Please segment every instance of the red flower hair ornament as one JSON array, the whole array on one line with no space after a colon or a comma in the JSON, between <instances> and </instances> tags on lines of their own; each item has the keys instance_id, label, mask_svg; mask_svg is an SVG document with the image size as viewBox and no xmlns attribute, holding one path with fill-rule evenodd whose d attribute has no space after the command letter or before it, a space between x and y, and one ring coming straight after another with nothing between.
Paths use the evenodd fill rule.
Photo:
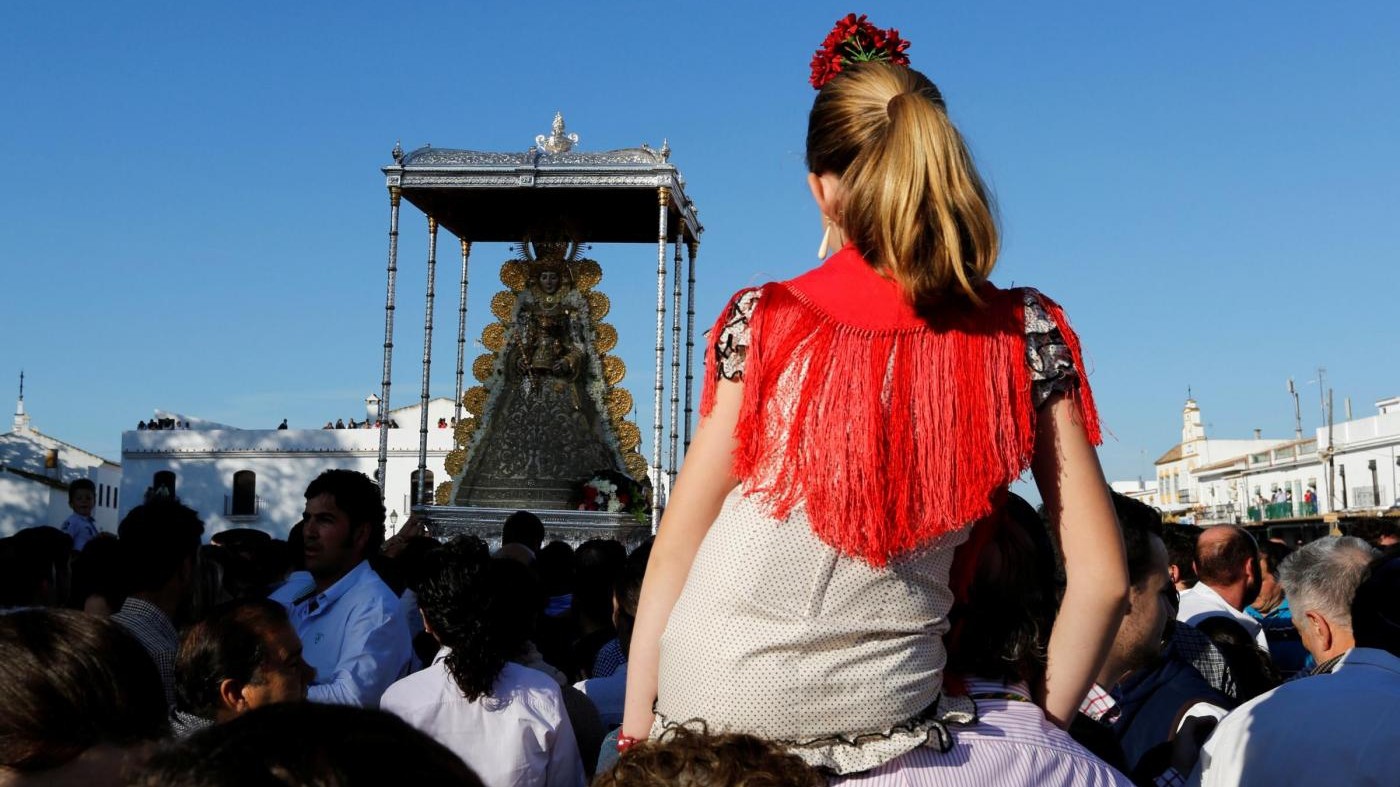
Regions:
<instances>
[{"instance_id":1,"label":"red flower hair ornament","mask_svg":"<svg viewBox=\"0 0 1400 787\"><path fill-rule=\"evenodd\" d=\"M910 60L905 52L911 44L899 36L898 29L892 28L883 30L868 22L866 16L852 13L837 22L813 57L810 81L814 88L819 90L845 68L857 63L883 61L908 67Z\"/></svg>"}]
</instances>

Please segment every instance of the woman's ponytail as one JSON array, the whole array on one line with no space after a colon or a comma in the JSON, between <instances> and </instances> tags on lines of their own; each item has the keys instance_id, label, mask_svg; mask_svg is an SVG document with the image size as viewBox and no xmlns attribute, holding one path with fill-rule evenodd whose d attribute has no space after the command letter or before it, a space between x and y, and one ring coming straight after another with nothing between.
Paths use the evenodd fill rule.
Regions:
<instances>
[{"instance_id":1,"label":"woman's ponytail","mask_svg":"<svg viewBox=\"0 0 1400 787\"><path fill-rule=\"evenodd\" d=\"M811 112L808 135L808 166L813 173L840 175L844 194L838 223L868 262L897 280L915 307L924 313L954 291L979 304L977 291L994 267L999 248L998 230L989 197L958 131L947 117L939 90L918 71L884 63L869 63L847 70L824 86Z\"/></svg>"}]
</instances>

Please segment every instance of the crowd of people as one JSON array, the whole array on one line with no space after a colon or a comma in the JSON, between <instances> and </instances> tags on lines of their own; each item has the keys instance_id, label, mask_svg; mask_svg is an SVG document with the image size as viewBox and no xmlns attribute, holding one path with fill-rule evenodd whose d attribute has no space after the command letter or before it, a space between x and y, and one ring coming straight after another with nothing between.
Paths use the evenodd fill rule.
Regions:
<instances>
[{"instance_id":1,"label":"crowd of people","mask_svg":"<svg viewBox=\"0 0 1400 787\"><path fill-rule=\"evenodd\" d=\"M251 530L212 533L170 494L155 496L123 517L116 536L85 532L79 484L70 489L76 521L21 531L0 545L0 785L570 785L1078 785L1393 784L1400 769L1400 556L1394 524L1299 544L1263 539L1239 525L1183 526L1107 487L1094 449L1102 435L1078 337L1055 301L1030 288L1003 290L988 282L1000 245L990 198L936 85L909 65L900 36L852 14L839 22L813 60L807 159L811 195L823 218L822 265L798 278L738 291L711 330L700 422L654 539L630 549L617 541L549 542L539 517L522 511L503 520L497 548L469 535L439 544L416 518L386 541L381 491L364 473L328 469L306 488L303 515L284 542ZM1039 510L1008 491L1029 470L1045 503Z\"/></svg>"},{"instance_id":2,"label":"crowd of people","mask_svg":"<svg viewBox=\"0 0 1400 787\"><path fill-rule=\"evenodd\" d=\"M547 542L540 518L522 511L504 521L497 549L470 535L439 544L415 520L387 542L378 488L364 474L333 469L308 486L304 516L284 542L250 529L215 533L206 545L198 513L167 497L155 497L123 518L117 535L99 534L81 549L58 527L30 527L0 544L0 784L362 784L415 780L484 785L821 784L836 775L764 736L689 721L618 753L637 608L653 547L649 540L629 552L619 541ZM928 784L1259 784L1287 782L1302 773L1326 783L1366 783L1398 768L1395 715L1400 709L1400 555L1395 528L1289 546L1229 525L1204 528L1166 523L1147 505L1115 494L1129 583L1126 612L1086 695L1068 725L1055 724L1042 708L1048 649L1066 585L1063 555L1041 512L1014 495L956 551L964 577L949 617L945 691L970 701L971 714L947 725L948 741L927 750L940 767ZM852 783L887 784L893 772L888 764L840 777ZM814 691L841 690L818 679Z\"/></svg>"}]
</instances>

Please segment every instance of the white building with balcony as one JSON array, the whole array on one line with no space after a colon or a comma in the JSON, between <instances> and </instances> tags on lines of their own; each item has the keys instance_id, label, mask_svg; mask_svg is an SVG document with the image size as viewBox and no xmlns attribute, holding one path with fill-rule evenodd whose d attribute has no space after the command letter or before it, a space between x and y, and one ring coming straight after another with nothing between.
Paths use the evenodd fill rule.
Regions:
<instances>
[{"instance_id":1,"label":"white building with balcony","mask_svg":"<svg viewBox=\"0 0 1400 787\"><path fill-rule=\"evenodd\" d=\"M120 515L142 502L148 490L164 486L204 519L206 536L226 529L255 528L282 539L302 515L305 489L316 476L328 469L354 469L374 478L378 469L380 430L376 428L338 429L236 429L175 415L171 420L192 425L188 428L127 431L122 435L123 474ZM412 505L416 504L420 439L420 406L416 404L390 411L390 419L399 426L388 430L385 500L392 524L405 521ZM430 500L438 484L448 480L444 467L445 455L455 447L451 424L456 411L451 398L438 397L428 402L427 487Z\"/></svg>"},{"instance_id":2,"label":"white building with balcony","mask_svg":"<svg viewBox=\"0 0 1400 787\"><path fill-rule=\"evenodd\" d=\"M1400 396L1377 401L1377 414L1318 428L1312 437L1293 439L1216 440L1206 438L1197 404L1189 399L1183 412L1183 440L1157 460L1157 507L1199 524L1277 520L1316 517L1332 513L1377 514L1400 508ZM1127 493L1152 504L1144 485L1142 493Z\"/></svg>"}]
</instances>

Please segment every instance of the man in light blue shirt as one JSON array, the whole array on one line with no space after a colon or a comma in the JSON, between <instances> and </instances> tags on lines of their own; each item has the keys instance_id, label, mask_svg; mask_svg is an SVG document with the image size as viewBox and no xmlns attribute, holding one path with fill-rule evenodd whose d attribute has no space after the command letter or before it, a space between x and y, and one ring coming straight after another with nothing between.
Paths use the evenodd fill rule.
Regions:
<instances>
[{"instance_id":1,"label":"man in light blue shirt","mask_svg":"<svg viewBox=\"0 0 1400 787\"><path fill-rule=\"evenodd\" d=\"M307 694L310 701L377 707L385 688L408 672L412 640L397 598L370 566L366 558L378 550L383 541L385 513L377 485L362 473L346 470L328 470L316 478L306 490L303 531L306 571L293 574L270 598L284 605L302 642L305 659L318 673Z\"/></svg>"}]
</instances>

